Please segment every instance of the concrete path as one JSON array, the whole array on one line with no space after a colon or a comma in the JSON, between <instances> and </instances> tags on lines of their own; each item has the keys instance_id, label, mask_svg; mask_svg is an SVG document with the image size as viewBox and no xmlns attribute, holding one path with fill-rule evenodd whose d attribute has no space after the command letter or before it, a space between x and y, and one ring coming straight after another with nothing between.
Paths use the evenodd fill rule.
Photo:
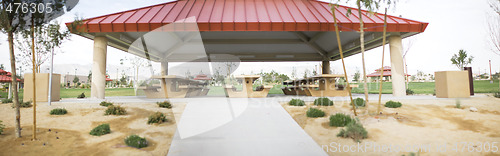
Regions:
<instances>
[{"instance_id":1,"label":"concrete path","mask_svg":"<svg viewBox=\"0 0 500 156\"><path fill-rule=\"evenodd\" d=\"M182 102L183 101L188 103L178 124L178 129L174 137L169 151L168 156L196 156L200 155L215 156L236 155L240 156L269 155L279 155L296 156L312 155L316 156L327 155L321 148L292 118L279 104L277 98L257 98L253 99L241 98L220 98L204 98L172 99L172 101Z\"/></svg>"}]
</instances>

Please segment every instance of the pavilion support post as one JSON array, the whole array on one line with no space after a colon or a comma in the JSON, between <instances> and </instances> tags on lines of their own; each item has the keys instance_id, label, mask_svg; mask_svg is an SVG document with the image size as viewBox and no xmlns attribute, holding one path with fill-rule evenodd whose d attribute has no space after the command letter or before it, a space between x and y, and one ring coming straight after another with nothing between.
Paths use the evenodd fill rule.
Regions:
<instances>
[{"instance_id":1,"label":"pavilion support post","mask_svg":"<svg viewBox=\"0 0 500 156\"><path fill-rule=\"evenodd\" d=\"M166 61L162 61L161 64L161 75L163 76L164 75L168 75L168 62Z\"/></svg>"},{"instance_id":2,"label":"pavilion support post","mask_svg":"<svg viewBox=\"0 0 500 156\"><path fill-rule=\"evenodd\" d=\"M103 99L105 98L106 68L107 46L107 38L104 36L98 36L94 38L93 60L92 73L91 95L92 98Z\"/></svg>"},{"instance_id":3,"label":"pavilion support post","mask_svg":"<svg viewBox=\"0 0 500 156\"><path fill-rule=\"evenodd\" d=\"M402 39L400 35L398 34L392 34L389 38L390 50L391 62L392 86L393 96L406 96L405 80L404 75L404 67L402 54L403 50L402 43Z\"/></svg>"},{"instance_id":4,"label":"pavilion support post","mask_svg":"<svg viewBox=\"0 0 500 156\"><path fill-rule=\"evenodd\" d=\"M11 99L12 97L12 83L9 83L8 97L8 99Z\"/></svg>"},{"instance_id":5,"label":"pavilion support post","mask_svg":"<svg viewBox=\"0 0 500 156\"><path fill-rule=\"evenodd\" d=\"M330 74L330 62L329 60L326 60L322 61L322 74Z\"/></svg>"}]
</instances>

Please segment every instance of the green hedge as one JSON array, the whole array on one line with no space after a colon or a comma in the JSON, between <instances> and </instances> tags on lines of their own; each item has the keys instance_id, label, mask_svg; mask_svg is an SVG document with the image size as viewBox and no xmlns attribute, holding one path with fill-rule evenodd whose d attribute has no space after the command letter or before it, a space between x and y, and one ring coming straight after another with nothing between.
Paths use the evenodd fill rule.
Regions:
<instances>
[{"instance_id":1,"label":"green hedge","mask_svg":"<svg viewBox=\"0 0 500 156\"><path fill-rule=\"evenodd\" d=\"M366 101L364 99L360 98L355 98L357 99L353 99L352 103L351 101L351 106L353 103L357 105L355 106L361 107L365 107L366 103Z\"/></svg>"},{"instance_id":2,"label":"green hedge","mask_svg":"<svg viewBox=\"0 0 500 156\"><path fill-rule=\"evenodd\" d=\"M98 126L91 130L90 134L89 132L90 135L99 136L103 135L108 134L111 132L109 124L102 124Z\"/></svg>"},{"instance_id":3,"label":"green hedge","mask_svg":"<svg viewBox=\"0 0 500 156\"><path fill-rule=\"evenodd\" d=\"M318 117L323 117L325 116L325 112L319 109L315 108L309 108L309 109L306 113L307 117L317 118Z\"/></svg>"},{"instance_id":4,"label":"green hedge","mask_svg":"<svg viewBox=\"0 0 500 156\"><path fill-rule=\"evenodd\" d=\"M385 107L392 108L398 108L402 106L401 102L396 102L391 100L391 101L386 102Z\"/></svg>"},{"instance_id":5,"label":"green hedge","mask_svg":"<svg viewBox=\"0 0 500 156\"><path fill-rule=\"evenodd\" d=\"M158 106L164 108L168 108L168 109L172 108L172 106L170 102L168 101L165 101L161 102L157 102Z\"/></svg>"},{"instance_id":6,"label":"green hedge","mask_svg":"<svg viewBox=\"0 0 500 156\"><path fill-rule=\"evenodd\" d=\"M53 109L50 111L50 115L62 115L67 114L67 110L63 108L55 108L57 109Z\"/></svg>"},{"instance_id":7,"label":"green hedge","mask_svg":"<svg viewBox=\"0 0 500 156\"><path fill-rule=\"evenodd\" d=\"M163 113L159 112L157 112L149 116L148 121L147 123L150 124L156 123L160 124L167 121L166 117Z\"/></svg>"},{"instance_id":8,"label":"green hedge","mask_svg":"<svg viewBox=\"0 0 500 156\"><path fill-rule=\"evenodd\" d=\"M105 112L105 115L122 115L126 114L126 113L125 109L119 106L116 106L112 105L108 107Z\"/></svg>"},{"instance_id":9,"label":"green hedge","mask_svg":"<svg viewBox=\"0 0 500 156\"><path fill-rule=\"evenodd\" d=\"M140 148L147 147L148 145L148 143L146 139L144 138L142 138L136 135L131 135L129 136L124 140L126 144L127 145L131 147Z\"/></svg>"},{"instance_id":10,"label":"green hedge","mask_svg":"<svg viewBox=\"0 0 500 156\"><path fill-rule=\"evenodd\" d=\"M305 102L303 100L299 99L293 99L291 100L290 100L288 104L294 106L304 106L305 104Z\"/></svg>"},{"instance_id":11,"label":"green hedge","mask_svg":"<svg viewBox=\"0 0 500 156\"><path fill-rule=\"evenodd\" d=\"M334 105L333 100L332 102L329 98L323 97L315 99L314 104L314 105L325 106L330 106Z\"/></svg>"},{"instance_id":12,"label":"green hedge","mask_svg":"<svg viewBox=\"0 0 500 156\"><path fill-rule=\"evenodd\" d=\"M329 125L333 127L343 127L350 123L354 121L350 116L342 113L336 113L335 115L331 115L329 119L330 120Z\"/></svg>"}]
</instances>

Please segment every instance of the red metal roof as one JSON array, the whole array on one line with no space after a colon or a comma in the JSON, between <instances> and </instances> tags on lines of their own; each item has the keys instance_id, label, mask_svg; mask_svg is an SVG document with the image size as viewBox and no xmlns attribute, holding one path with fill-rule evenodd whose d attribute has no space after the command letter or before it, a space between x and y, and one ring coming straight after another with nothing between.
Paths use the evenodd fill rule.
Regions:
<instances>
[{"instance_id":1,"label":"red metal roof","mask_svg":"<svg viewBox=\"0 0 500 156\"><path fill-rule=\"evenodd\" d=\"M0 83L11 82L12 82L12 78L8 76L4 75L0 75ZM17 79L18 83L20 80L21 79Z\"/></svg>"},{"instance_id":2,"label":"red metal roof","mask_svg":"<svg viewBox=\"0 0 500 156\"><path fill-rule=\"evenodd\" d=\"M383 70L384 68L383 76L392 76L391 69L392 68L388 66L384 66ZM372 73L367 75L367 77L379 77L380 75L380 68L378 69L376 69L375 72ZM408 75L406 76L412 76L410 75L406 74Z\"/></svg>"},{"instance_id":3,"label":"red metal roof","mask_svg":"<svg viewBox=\"0 0 500 156\"><path fill-rule=\"evenodd\" d=\"M0 69L0 75L3 73L8 73L4 70Z\"/></svg>"},{"instance_id":4,"label":"red metal roof","mask_svg":"<svg viewBox=\"0 0 500 156\"><path fill-rule=\"evenodd\" d=\"M330 8L329 3L313 0L179 0L117 13L86 19L83 26L89 33L100 32L146 32L154 30L164 25L172 23L176 21L183 21L189 17L195 17L200 31L334 31L334 23ZM388 16L387 21L388 23L387 32L423 32L429 23L427 23L393 16ZM339 6L335 12L341 31L359 31L359 19L357 13L357 9L344 6ZM366 27L366 31L379 32L383 31L383 14L366 15L368 12L363 10L363 19ZM345 16L349 8L353 14ZM69 26L70 23L65 23Z\"/></svg>"}]
</instances>

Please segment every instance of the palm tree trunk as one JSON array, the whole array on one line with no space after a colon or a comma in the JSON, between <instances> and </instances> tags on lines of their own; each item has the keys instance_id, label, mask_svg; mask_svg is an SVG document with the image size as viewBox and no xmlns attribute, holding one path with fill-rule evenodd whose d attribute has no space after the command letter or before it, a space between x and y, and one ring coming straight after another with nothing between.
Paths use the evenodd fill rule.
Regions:
<instances>
[{"instance_id":1,"label":"palm tree trunk","mask_svg":"<svg viewBox=\"0 0 500 156\"><path fill-rule=\"evenodd\" d=\"M17 76L15 62L15 57L13 44L13 33L14 32L10 31L8 33L8 38L10 57L11 65L12 81L11 83L13 87L12 88L13 99L13 103L15 107L16 120L15 125L15 134L17 138L20 138L21 136L20 116L20 107L18 93L17 86Z\"/></svg>"},{"instance_id":2,"label":"palm tree trunk","mask_svg":"<svg viewBox=\"0 0 500 156\"><path fill-rule=\"evenodd\" d=\"M367 82L366 71L364 55L365 50L364 43L364 23L363 23L361 7L360 0L357 1L358 8L358 12L360 23L360 40L362 57L363 75L364 85L364 89L365 99L368 107L369 98L368 100L368 91Z\"/></svg>"}]
</instances>

